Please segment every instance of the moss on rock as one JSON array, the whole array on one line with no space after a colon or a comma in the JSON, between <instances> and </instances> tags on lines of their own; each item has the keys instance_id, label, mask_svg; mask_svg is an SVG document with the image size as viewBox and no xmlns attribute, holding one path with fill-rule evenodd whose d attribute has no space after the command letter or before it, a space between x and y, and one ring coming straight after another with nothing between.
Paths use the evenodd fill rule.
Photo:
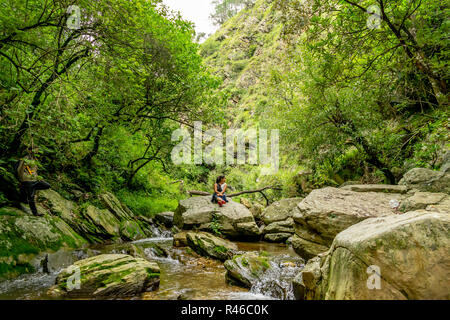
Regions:
<instances>
[{"instance_id":1,"label":"moss on rock","mask_svg":"<svg viewBox=\"0 0 450 320\"><path fill-rule=\"evenodd\" d=\"M129 255L117 254L105 254L78 261L68 268L63 270L57 277L55 285L49 289L48 294L54 296L80 297L84 298L89 297L123 297L132 296L146 291L155 290L159 285L160 270L158 265L154 262L150 262L141 258L135 258ZM73 286L69 288L67 284L71 282L77 269L80 275L79 282L79 287Z\"/></svg>"}]
</instances>

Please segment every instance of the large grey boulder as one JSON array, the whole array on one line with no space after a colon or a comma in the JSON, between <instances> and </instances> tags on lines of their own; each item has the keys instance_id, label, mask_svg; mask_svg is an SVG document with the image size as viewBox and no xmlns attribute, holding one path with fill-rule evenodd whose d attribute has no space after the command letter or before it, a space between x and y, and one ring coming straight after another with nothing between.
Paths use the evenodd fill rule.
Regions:
<instances>
[{"instance_id":1,"label":"large grey boulder","mask_svg":"<svg viewBox=\"0 0 450 320\"><path fill-rule=\"evenodd\" d=\"M113 298L133 296L143 292L150 291L157 289L159 285L160 270L157 264L141 258L136 258L129 255L119 254L103 254L86 259L77 261L71 266L61 271L56 280L56 284L48 290L48 294L52 296L59 297L90 298L88 297L107 298ZM80 281L78 286L76 279L77 273Z\"/></svg>"},{"instance_id":2,"label":"large grey boulder","mask_svg":"<svg viewBox=\"0 0 450 320\"><path fill-rule=\"evenodd\" d=\"M439 211L450 212L450 196L444 193L417 192L416 192L400 203L399 210L403 212L412 211L420 209L425 209L429 211Z\"/></svg>"},{"instance_id":3,"label":"large grey boulder","mask_svg":"<svg viewBox=\"0 0 450 320\"><path fill-rule=\"evenodd\" d=\"M222 234L228 237L257 237L260 233L259 229L256 224L253 216L249 210L243 205L230 200L223 207L219 207L217 204L211 203L211 196L203 196L201 197L194 197L179 201L179 205L174 214L174 224L180 228L185 229L190 229L197 228L206 231L218 231Z\"/></svg>"},{"instance_id":4,"label":"large grey boulder","mask_svg":"<svg viewBox=\"0 0 450 320\"><path fill-rule=\"evenodd\" d=\"M356 192L340 188L326 187L328 188L319 189L312 191L293 211L293 217L295 224L295 233L300 239L296 238L294 249L305 258L309 258L318 254L318 251L330 246L334 238L338 233L355 224L368 218L392 215L396 211L391 207L390 200L401 201L407 196L399 193L394 194L379 192Z\"/></svg>"},{"instance_id":5,"label":"large grey boulder","mask_svg":"<svg viewBox=\"0 0 450 320\"><path fill-rule=\"evenodd\" d=\"M299 203L304 199L302 198L289 198L283 199L275 202L263 210L262 215L262 219L266 225L276 222L280 221L284 221L292 217L293 214L292 211L296 206Z\"/></svg>"},{"instance_id":6,"label":"large grey boulder","mask_svg":"<svg viewBox=\"0 0 450 320\"><path fill-rule=\"evenodd\" d=\"M450 172L446 171L434 171L430 169L424 168L414 168L407 172L399 182L399 185L403 185L410 189L415 189L419 191L426 192L442 192L450 194Z\"/></svg>"},{"instance_id":7,"label":"large grey boulder","mask_svg":"<svg viewBox=\"0 0 450 320\"><path fill-rule=\"evenodd\" d=\"M298 293L304 293L298 298L313 299L433 299L450 299L449 283L450 275L450 216L448 212L429 212L422 210L409 212L401 215L391 215L383 217L368 219L352 226L337 235L329 251L309 260L303 271L295 278L294 283Z\"/></svg>"},{"instance_id":8,"label":"large grey boulder","mask_svg":"<svg viewBox=\"0 0 450 320\"><path fill-rule=\"evenodd\" d=\"M262 231L264 235L264 240L271 242L284 242L290 237L294 234L294 222L292 218L293 214L293 209L296 208L297 204L301 202L304 198L290 198L286 199L283 199L272 204L262 211L262 219L266 225Z\"/></svg>"}]
</instances>

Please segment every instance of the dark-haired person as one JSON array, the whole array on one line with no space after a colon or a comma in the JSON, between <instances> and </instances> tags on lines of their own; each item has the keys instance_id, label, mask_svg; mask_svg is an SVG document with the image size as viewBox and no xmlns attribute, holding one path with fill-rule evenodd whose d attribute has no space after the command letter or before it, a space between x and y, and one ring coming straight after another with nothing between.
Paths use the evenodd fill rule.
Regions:
<instances>
[{"instance_id":1,"label":"dark-haired person","mask_svg":"<svg viewBox=\"0 0 450 320\"><path fill-rule=\"evenodd\" d=\"M27 155L17 162L17 176L20 183L21 196L24 200L26 199L32 213L36 216L43 216L38 211L36 207L35 200L35 195L37 190L45 190L50 188L50 184L42 180L40 180L37 171L38 167L37 162L35 155L37 148L30 148Z\"/></svg>"},{"instance_id":2,"label":"dark-haired person","mask_svg":"<svg viewBox=\"0 0 450 320\"><path fill-rule=\"evenodd\" d=\"M225 192L227 188L226 180L226 176L220 176L216 179L216 183L214 185L214 191L211 202L212 201L214 203L218 203L221 208L225 203L229 202L228 201Z\"/></svg>"}]
</instances>

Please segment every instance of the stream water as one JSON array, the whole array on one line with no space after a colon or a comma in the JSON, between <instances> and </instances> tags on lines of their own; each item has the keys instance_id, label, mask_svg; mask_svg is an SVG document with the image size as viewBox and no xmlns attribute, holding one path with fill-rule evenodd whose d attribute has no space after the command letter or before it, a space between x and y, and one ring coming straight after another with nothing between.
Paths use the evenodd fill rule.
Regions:
<instances>
[{"instance_id":1,"label":"stream water","mask_svg":"<svg viewBox=\"0 0 450 320\"><path fill-rule=\"evenodd\" d=\"M292 299L293 297L290 279L299 272L298 268L285 268L281 269L274 265L264 275L250 290L235 286L226 283L225 278L226 270L221 262L201 257L194 253L188 248L173 248L170 233L161 233L155 238L141 240L129 243L94 246L86 250L62 251L49 257L47 270L40 270L34 274L24 275L14 279L0 282L0 299L50 299L45 293L54 283L60 270L70 265L76 260L102 253L126 253L132 245L142 248L149 259L156 260L161 270L159 290L145 293L130 299L156 300L177 299L209 299L213 300L220 299L237 300L256 299ZM295 251L283 244L277 244L261 242L252 243L236 242L240 251L264 251L279 256L296 256ZM161 257L156 254L155 245L166 253L167 257ZM273 287L280 288L274 291ZM278 294L277 290L284 293Z\"/></svg>"}]
</instances>

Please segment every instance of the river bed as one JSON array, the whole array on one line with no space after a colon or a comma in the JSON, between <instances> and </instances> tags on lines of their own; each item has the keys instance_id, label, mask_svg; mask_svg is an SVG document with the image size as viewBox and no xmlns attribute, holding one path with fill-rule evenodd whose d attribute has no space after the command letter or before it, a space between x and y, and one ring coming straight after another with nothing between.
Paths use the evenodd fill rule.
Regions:
<instances>
[{"instance_id":1,"label":"river bed","mask_svg":"<svg viewBox=\"0 0 450 320\"><path fill-rule=\"evenodd\" d=\"M46 292L54 283L59 271L77 260L92 255L106 253L126 253L130 246L134 245L143 249L147 257L157 262L161 270L160 285L158 290L141 294L129 299L150 300L184 299L193 300L242 300L275 299L264 291L265 282L274 281L286 292L292 291L289 283L281 283L275 270L267 274L267 279L261 279L261 283L250 290L225 283L225 276L226 271L222 262L198 256L188 248L174 248L172 244L173 238L160 237L141 240L129 243L93 246L86 250L68 251L53 259L53 267L45 272L40 271L33 274L23 275L15 279L0 282L0 299L12 300L17 299L50 299ZM284 244L280 244L261 242L236 242L239 250L244 251L262 251L279 256L297 256L293 250ZM162 248L168 253L168 257L158 257L153 250L155 244ZM298 273L299 270L290 270L291 274ZM289 293L285 298L293 297Z\"/></svg>"}]
</instances>

